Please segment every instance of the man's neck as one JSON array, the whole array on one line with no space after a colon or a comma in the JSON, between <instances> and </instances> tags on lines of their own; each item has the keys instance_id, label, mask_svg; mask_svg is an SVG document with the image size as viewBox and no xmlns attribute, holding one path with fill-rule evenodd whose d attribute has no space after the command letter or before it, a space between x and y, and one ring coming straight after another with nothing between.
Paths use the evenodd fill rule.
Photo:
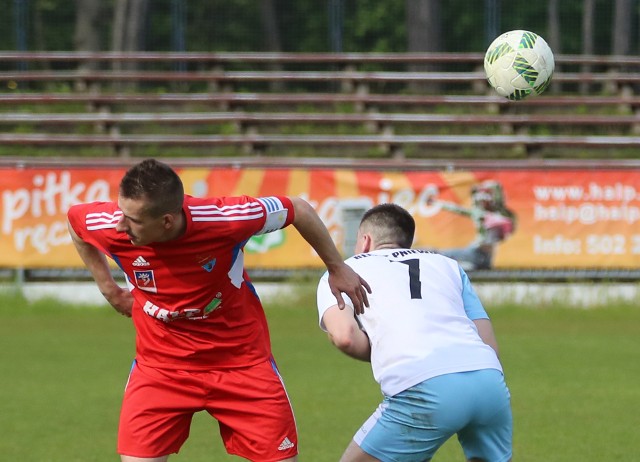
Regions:
<instances>
[{"instance_id":1,"label":"man's neck","mask_svg":"<svg viewBox=\"0 0 640 462\"><path fill-rule=\"evenodd\" d=\"M372 250L393 249L403 248L397 243L382 243L378 245L376 245L375 248L370 249Z\"/></svg>"}]
</instances>

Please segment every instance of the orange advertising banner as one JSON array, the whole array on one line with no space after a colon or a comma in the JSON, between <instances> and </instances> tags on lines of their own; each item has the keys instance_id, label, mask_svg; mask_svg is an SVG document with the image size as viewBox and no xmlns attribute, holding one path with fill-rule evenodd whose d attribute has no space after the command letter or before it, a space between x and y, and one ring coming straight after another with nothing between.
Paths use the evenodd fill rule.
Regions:
<instances>
[{"instance_id":1,"label":"orange advertising banner","mask_svg":"<svg viewBox=\"0 0 640 462\"><path fill-rule=\"evenodd\" d=\"M333 168L189 168L177 169L188 193L197 196L245 195L256 196L283 195L300 196L312 204L327 227L337 245L347 256L351 254L357 222L363 211L379 203L394 202L408 209L416 220L417 229L414 247L435 250L452 256L471 269L550 269L567 268L622 269L640 267L640 195L635 185L640 185L640 170L560 169L556 170L524 169L447 171L394 171ZM73 248L66 227L66 210L75 203L116 199L119 181L126 168L5 168L1 169L0 238L0 267L51 268L81 267L82 263ZM321 268L323 263L292 227L252 239L246 246L247 267L272 269Z\"/></svg>"}]
</instances>

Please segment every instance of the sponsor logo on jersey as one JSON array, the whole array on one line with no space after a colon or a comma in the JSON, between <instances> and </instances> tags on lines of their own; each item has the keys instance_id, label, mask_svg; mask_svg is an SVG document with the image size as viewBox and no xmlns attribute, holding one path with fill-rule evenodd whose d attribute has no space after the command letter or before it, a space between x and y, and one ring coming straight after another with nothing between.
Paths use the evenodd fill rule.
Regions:
<instances>
[{"instance_id":1,"label":"sponsor logo on jersey","mask_svg":"<svg viewBox=\"0 0 640 462\"><path fill-rule=\"evenodd\" d=\"M134 272L135 280L136 284L139 289L144 291L156 293L157 289L153 270L135 270Z\"/></svg>"},{"instance_id":2,"label":"sponsor logo on jersey","mask_svg":"<svg viewBox=\"0 0 640 462\"><path fill-rule=\"evenodd\" d=\"M138 256L134 261L132 264L133 266L138 267L146 266L150 266L150 263L143 258L142 256Z\"/></svg>"},{"instance_id":3,"label":"sponsor logo on jersey","mask_svg":"<svg viewBox=\"0 0 640 462\"><path fill-rule=\"evenodd\" d=\"M206 316L207 315L216 309L219 308L222 301L221 299L222 295L219 291L215 298L204 308L204 312Z\"/></svg>"},{"instance_id":4,"label":"sponsor logo on jersey","mask_svg":"<svg viewBox=\"0 0 640 462\"><path fill-rule=\"evenodd\" d=\"M204 309L196 308L189 308L173 311L158 306L147 300L143 307L143 311L150 316L164 322L168 322L180 319L197 320L206 319L211 312L221 307L222 300L221 299L222 295L219 291L215 297Z\"/></svg>"},{"instance_id":5,"label":"sponsor logo on jersey","mask_svg":"<svg viewBox=\"0 0 640 462\"><path fill-rule=\"evenodd\" d=\"M181 318L202 318L201 313L203 311L197 308L190 309L186 309L179 311L171 311L165 308L162 308L147 300L142 310L148 315L164 322L169 322Z\"/></svg>"}]
</instances>

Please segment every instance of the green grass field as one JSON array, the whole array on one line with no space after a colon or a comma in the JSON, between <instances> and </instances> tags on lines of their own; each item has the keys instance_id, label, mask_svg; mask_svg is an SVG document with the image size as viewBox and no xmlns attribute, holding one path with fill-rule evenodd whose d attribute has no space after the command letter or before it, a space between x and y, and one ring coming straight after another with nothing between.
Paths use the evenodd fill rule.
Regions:
<instances>
[{"instance_id":1,"label":"green grass field","mask_svg":"<svg viewBox=\"0 0 640 462\"><path fill-rule=\"evenodd\" d=\"M523 462L638 461L638 408L640 401L640 306L614 306L583 310L559 307L540 307L486 306L493 319L512 396L514 416L514 460ZM4 394L0 410L0 460L25 462L72 461L82 462L119 460L114 450L120 401L132 358L134 339L130 321L106 307L71 307L49 300L30 304L20 297L5 294L0 296L0 388ZM335 462L357 428L373 410L381 396L367 364L353 361L332 348L317 326L314 293L308 290L267 307L275 354L294 405L300 436L301 462ZM224 454L215 423L208 415L199 414L195 417L190 438L174 461L194 462L242 460ZM449 441L434 458L435 462L460 461L464 459L455 441Z\"/></svg>"}]
</instances>

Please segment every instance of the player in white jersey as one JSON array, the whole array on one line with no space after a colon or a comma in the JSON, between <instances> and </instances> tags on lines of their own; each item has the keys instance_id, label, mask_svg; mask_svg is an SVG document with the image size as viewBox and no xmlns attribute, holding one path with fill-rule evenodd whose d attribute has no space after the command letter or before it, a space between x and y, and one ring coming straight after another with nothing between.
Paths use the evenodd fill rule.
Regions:
<instances>
[{"instance_id":1,"label":"player in white jersey","mask_svg":"<svg viewBox=\"0 0 640 462\"><path fill-rule=\"evenodd\" d=\"M349 304L342 310L338 307L329 287L326 273L320 281L317 295L320 323L334 345L349 356L371 362L374 378L380 385L385 399L359 430L341 458L341 462L419 462L428 461L445 441L456 433L468 461L501 462L512 460L512 418L509 391L505 383L492 324L468 277L456 261L437 254L411 248L415 231L415 221L406 210L396 204L381 204L365 212L359 227L354 255L346 262L369 282L373 292L369 297L370 308L360 315L355 315Z\"/></svg>"}]
</instances>

